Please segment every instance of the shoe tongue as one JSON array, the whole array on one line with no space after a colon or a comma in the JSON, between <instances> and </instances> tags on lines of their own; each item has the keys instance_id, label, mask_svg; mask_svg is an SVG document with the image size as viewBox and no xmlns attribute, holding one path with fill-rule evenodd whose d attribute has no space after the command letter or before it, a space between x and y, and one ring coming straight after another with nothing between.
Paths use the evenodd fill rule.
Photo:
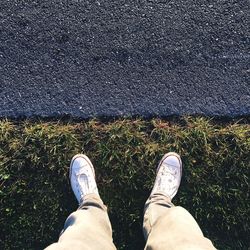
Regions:
<instances>
[{"instance_id":1,"label":"shoe tongue","mask_svg":"<svg viewBox=\"0 0 250 250\"><path fill-rule=\"evenodd\" d=\"M169 174L165 174L167 175L163 175L161 178L163 182L167 182L169 186L170 184L170 186L174 185L174 183L175 179L173 175Z\"/></svg>"},{"instance_id":2,"label":"shoe tongue","mask_svg":"<svg viewBox=\"0 0 250 250\"><path fill-rule=\"evenodd\" d=\"M168 194L172 194L173 190L175 189L176 185L175 181L172 175L167 175L169 176L162 176L160 185L160 189L167 193Z\"/></svg>"},{"instance_id":3,"label":"shoe tongue","mask_svg":"<svg viewBox=\"0 0 250 250\"><path fill-rule=\"evenodd\" d=\"M82 195L89 193L90 187L90 183L88 179L88 178L85 173L81 173L76 176L78 176L78 180L80 187L81 185L81 190L83 194Z\"/></svg>"}]
</instances>

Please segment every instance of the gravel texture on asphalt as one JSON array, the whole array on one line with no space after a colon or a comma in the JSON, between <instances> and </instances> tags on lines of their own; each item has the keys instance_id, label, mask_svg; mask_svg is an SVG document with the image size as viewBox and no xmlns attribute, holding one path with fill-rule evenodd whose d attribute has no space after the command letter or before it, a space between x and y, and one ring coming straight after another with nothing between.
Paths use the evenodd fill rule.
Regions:
<instances>
[{"instance_id":1,"label":"gravel texture on asphalt","mask_svg":"<svg viewBox=\"0 0 250 250\"><path fill-rule=\"evenodd\" d=\"M234 116L250 114L250 83L249 79L250 69L250 2L246 0L237 1L231 0L198 1L194 0L120 0L113 1L96 0L1 0L0 8L0 117L28 117L37 116L48 117L66 115L84 118L103 116L139 115L146 117L190 114Z\"/></svg>"}]
</instances>

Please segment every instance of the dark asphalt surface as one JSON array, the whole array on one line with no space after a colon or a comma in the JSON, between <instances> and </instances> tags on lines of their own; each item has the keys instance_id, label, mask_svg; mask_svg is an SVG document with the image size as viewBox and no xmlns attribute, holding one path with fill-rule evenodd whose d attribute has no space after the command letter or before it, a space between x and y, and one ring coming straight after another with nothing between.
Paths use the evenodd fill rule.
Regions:
<instances>
[{"instance_id":1,"label":"dark asphalt surface","mask_svg":"<svg viewBox=\"0 0 250 250\"><path fill-rule=\"evenodd\" d=\"M71 115L75 117L87 118L95 116L113 116L128 115L159 116L190 114L221 115L234 116L250 114L250 83L249 79L250 69L250 2L246 0L237 1L229 0L206 1L188 0L127 0L106 1L68 0L1 0L0 7L0 117L51 116Z\"/></svg>"}]
</instances>

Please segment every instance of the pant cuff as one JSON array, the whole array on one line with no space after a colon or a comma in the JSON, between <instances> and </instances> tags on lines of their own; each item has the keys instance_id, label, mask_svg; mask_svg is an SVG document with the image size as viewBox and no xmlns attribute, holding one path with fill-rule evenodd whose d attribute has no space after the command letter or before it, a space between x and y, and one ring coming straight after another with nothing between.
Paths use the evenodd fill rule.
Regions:
<instances>
[{"instance_id":1,"label":"pant cuff","mask_svg":"<svg viewBox=\"0 0 250 250\"><path fill-rule=\"evenodd\" d=\"M171 198L164 193L160 192L156 192L158 193L155 193L149 197L145 204L144 210L144 214L146 210L150 204L155 204L160 205L171 208L172 207L175 205L171 202Z\"/></svg>"},{"instance_id":2,"label":"pant cuff","mask_svg":"<svg viewBox=\"0 0 250 250\"><path fill-rule=\"evenodd\" d=\"M100 208L105 211L107 211L107 207L104 204L102 200L98 194L88 194L84 196L83 201L80 205L79 204L78 210L81 209L85 209L90 206Z\"/></svg>"}]
</instances>

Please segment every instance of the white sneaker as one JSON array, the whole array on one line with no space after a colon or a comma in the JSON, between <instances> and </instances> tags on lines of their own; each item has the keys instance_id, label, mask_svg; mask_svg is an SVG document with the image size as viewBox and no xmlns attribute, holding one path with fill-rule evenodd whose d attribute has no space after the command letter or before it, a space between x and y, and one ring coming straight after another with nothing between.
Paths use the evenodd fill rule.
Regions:
<instances>
[{"instance_id":1,"label":"white sneaker","mask_svg":"<svg viewBox=\"0 0 250 250\"><path fill-rule=\"evenodd\" d=\"M159 164L157 170L157 174L154 185L153 189L150 196L151 196L156 193L163 193L172 199L176 194L180 185L182 174L182 164L180 156L175 153L171 152L164 155Z\"/></svg>"},{"instance_id":2,"label":"white sneaker","mask_svg":"<svg viewBox=\"0 0 250 250\"><path fill-rule=\"evenodd\" d=\"M81 154L77 154L72 158L70 166L70 180L72 189L80 205L83 201L85 195L93 193L99 195L96 182L95 179L95 171L93 166L89 158L85 155Z\"/></svg>"}]
</instances>

